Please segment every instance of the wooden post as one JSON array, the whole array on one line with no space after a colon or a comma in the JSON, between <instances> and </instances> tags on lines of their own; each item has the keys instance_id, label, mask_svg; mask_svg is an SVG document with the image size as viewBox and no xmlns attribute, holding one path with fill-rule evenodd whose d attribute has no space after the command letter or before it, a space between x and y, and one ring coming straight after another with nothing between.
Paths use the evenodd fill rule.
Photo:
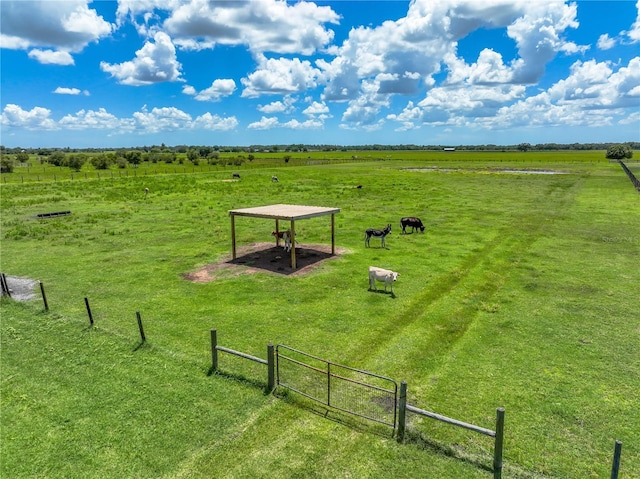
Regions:
<instances>
[{"instance_id":1,"label":"wooden post","mask_svg":"<svg viewBox=\"0 0 640 479\"><path fill-rule=\"evenodd\" d=\"M275 223L276 239L276 246L279 247L280 245L279 230L279 219L275 219Z\"/></svg>"},{"instance_id":2,"label":"wooden post","mask_svg":"<svg viewBox=\"0 0 640 479\"><path fill-rule=\"evenodd\" d=\"M235 224L235 215L231 214L231 227L232 247L232 259L236 260L236 245Z\"/></svg>"},{"instance_id":3,"label":"wooden post","mask_svg":"<svg viewBox=\"0 0 640 479\"><path fill-rule=\"evenodd\" d=\"M40 287L44 305L45 310L48 311L49 309L47 301L45 292L44 287L42 282L39 282Z\"/></svg>"},{"instance_id":4,"label":"wooden post","mask_svg":"<svg viewBox=\"0 0 640 479\"><path fill-rule=\"evenodd\" d=\"M335 256L335 214L331 214L331 254Z\"/></svg>"},{"instance_id":5,"label":"wooden post","mask_svg":"<svg viewBox=\"0 0 640 479\"><path fill-rule=\"evenodd\" d=\"M214 327L210 330L211 340L211 344L212 366L212 370L217 372L218 366L218 362L217 339L217 331Z\"/></svg>"},{"instance_id":6,"label":"wooden post","mask_svg":"<svg viewBox=\"0 0 640 479\"><path fill-rule=\"evenodd\" d=\"M268 392L272 392L275 387L275 362L274 345L270 342L267 347L267 353L268 381L267 388Z\"/></svg>"},{"instance_id":7,"label":"wooden post","mask_svg":"<svg viewBox=\"0 0 640 479\"><path fill-rule=\"evenodd\" d=\"M620 466L621 451L622 447L622 442L616 439L615 445L613 462L612 464L611 479L618 479L619 470Z\"/></svg>"},{"instance_id":8,"label":"wooden post","mask_svg":"<svg viewBox=\"0 0 640 479\"><path fill-rule=\"evenodd\" d=\"M88 315L91 326L92 325L94 324L94 320L93 319L92 314L89 303L88 298L85 297L84 299Z\"/></svg>"},{"instance_id":9,"label":"wooden post","mask_svg":"<svg viewBox=\"0 0 640 479\"><path fill-rule=\"evenodd\" d=\"M142 342L144 343L146 340L145 334L143 328L140 312L136 312L137 320L140 333Z\"/></svg>"},{"instance_id":10,"label":"wooden post","mask_svg":"<svg viewBox=\"0 0 640 479\"><path fill-rule=\"evenodd\" d=\"M398 442L402 442L404 438L406 423L406 408L407 382L403 380L400 385L400 393L398 407L398 417L397 440Z\"/></svg>"},{"instance_id":11,"label":"wooden post","mask_svg":"<svg viewBox=\"0 0 640 479\"><path fill-rule=\"evenodd\" d=\"M496 419L494 454L494 460L493 464L494 474L494 479L501 479L503 462L502 464L503 446L504 418L505 409L501 407L497 408Z\"/></svg>"},{"instance_id":12,"label":"wooden post","mask_svg":"<svg viewBox=\"0 0 640 479\"><path fill-rule=\"evenodd\" d=\"M291 224L290 228L291 236L290 240L291 242L291 266L294 271L296 268L296 248L295 221L291 219Z\"/></svg>"},{"instance_id":13,"label":"wooden post","mask_svg":"<svg viewBox=\"0 0 640 479\"><path fill-rule=\"evenodd\" d=\"M0 276L0 281L2 285L2 291L11 299L11 295L5 273L1 273Z\"/></svg>"}]
</instances>

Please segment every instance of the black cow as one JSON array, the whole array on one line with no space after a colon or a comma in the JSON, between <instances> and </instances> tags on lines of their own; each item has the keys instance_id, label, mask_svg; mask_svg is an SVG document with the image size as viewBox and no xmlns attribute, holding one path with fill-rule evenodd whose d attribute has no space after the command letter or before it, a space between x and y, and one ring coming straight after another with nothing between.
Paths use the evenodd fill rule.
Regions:
<instances>
[{"instance_id":1,"label":"black cow","mask_svg":"<svg viewBox=\"0 0 640 479\"><path fill-rule=\"evenodd\" d=\"M232 176L233 179L239 179L241 178L239 173L233 173Z\"/></svg>"},{"instance_id":2,"label":"black cow","mask_svg":"<svg viewBox=\"0 0 640 479\"><path fill-rule=\"evenodd\" d=\"M402 229L402 233L405 234L407 226L412 228L412 234L416 229L420 229L420 231L424 233L425 227L420 219L416 217L403 217L400 222Z\"/></svg>"},{"instance_id":3,"label":"black cow","mask_svg":"<svg viewBox=\"0 0 640 479\"><path fill-rule=\"evenodd\" d=\"M391 233L391 224L388 224L383 230L368 228L365 232L365 246L370 246L370 240L372 236L381 238L381 247L385 247L386 245L385 239L387 235Z\"/></svg>"}]
</instances>

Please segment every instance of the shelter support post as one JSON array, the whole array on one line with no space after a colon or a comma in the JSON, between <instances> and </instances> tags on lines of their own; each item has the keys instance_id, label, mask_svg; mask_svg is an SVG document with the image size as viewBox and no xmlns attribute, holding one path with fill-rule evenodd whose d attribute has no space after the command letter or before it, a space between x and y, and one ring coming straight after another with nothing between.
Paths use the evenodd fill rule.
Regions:
<instances>
[{"instance_id":1,"label":"shelter support post","mask_svg":"<svg viewBox=\"0 0 640 479\"><path fill-rule=\"evenodd\" d=\"M235 217L232 213L231 216L231 227L232 247L232 257L234 261L236 258L236 245L235 224Z\"/></svg>"},{"instance_id":2,"label":"shelter support post","mask_svg":"<svg viewBox=\"0 0 640 479\"><path fill-rule=\"evenodd\" d=\"M335 256L335 214L331 214L331 254Z\"/></svg>"},{"instance_id":3,"label":"shelter support post","mask_svg":"<svg viewBox=\"0 0 640 479\"><path fill-rule=\"evenodd\" d=\"M295 221L291 219L291 224L290 228L291 236L290 241L291 239L291 267L294 271L296 268L296 248Z\"/></svg>"}]
</instances>

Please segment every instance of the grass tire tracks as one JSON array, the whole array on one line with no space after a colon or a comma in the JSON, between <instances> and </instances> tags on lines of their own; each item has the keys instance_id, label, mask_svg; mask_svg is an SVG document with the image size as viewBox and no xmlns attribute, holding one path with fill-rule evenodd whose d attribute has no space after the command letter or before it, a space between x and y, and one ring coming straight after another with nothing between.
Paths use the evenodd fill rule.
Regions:
<instances>
[{"instance_id":1,"label":"grass tire tracks","mask_svg":"<svg viewBox=\"0 0 640 479\"><path fill-rule=\"evenodd\" d=\"M588 176L580 175L568 184L565 180L552 185L545 191L541 191L541 205L536 215L516 216L514 221L522 226L514 231L513 225L507 225L480 249L468 254L457 268L437 278L402 311L373 337L368 347L362 349L362 354L352 359L356 364L367 364L375 358L388 355L387 347L398 340L413 325L423 321L430 324L429 350L423 353L437 362L445 356L464 335L481 310L491 309L490 300L500 289L519 260L547 229L552 223L561 218ZM437 303L448 298L465 285L471 292L466 294L462 291L458 306L449 317L440 317L433 311Z\"/></svg>"}]
</instances>

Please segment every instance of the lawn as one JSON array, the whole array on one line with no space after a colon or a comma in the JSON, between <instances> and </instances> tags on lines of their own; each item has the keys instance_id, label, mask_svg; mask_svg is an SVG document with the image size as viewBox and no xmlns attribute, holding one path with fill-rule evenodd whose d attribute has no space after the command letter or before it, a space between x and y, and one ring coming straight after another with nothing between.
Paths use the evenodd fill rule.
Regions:
<instances>
[{"instance_id":1,"label":"lawn","mask_svg":"<svg viewBox=\"0 0 640 479\"><path fill-rule=\"evenodd\" d=\"M392 152L377 159L316 164L309 161L221 168L141 174L82 174L73 180L47 177L17 181L19 171L1 184L1 271L8 275L39 280L46 289L49 312L39 299L23 303L2 299L0 475L4 477L229 477L377 478L387 477L491 478L492 439L410 414L405 444L398 444L391 429L325 408L281 388L267 395L265 367L223 354L220 374L211 374L209 330L216 327L221 345L265 358L267 343L283 344L326 359L408 383L408 401L414 405L492 430L498 406L506 409L504 477L609 477L615 439L623 441L621 477L640 477L640 421L637 398L640 387L639 324L640 197L619 165L604 160L604 152L492 153ZM336 218L336 244L345 251L305 275L227 274L205 283L188 282L184 275L229 259L231 248L229 210L274 203L302 204L341 208ZM236 218L238 244L270 241L273 222L263 219ZM367 291L367 266L387 267L401 273L392 295ZM297 240L304 245L328 242L327 217L296 222ZM384 249L372 238L370 249L364 246L364 229L389 224L394 228ZM400 235L399 218L418 215L426 225L425 233ZM141 345L135 313L140 312L148 341ZM35 214L68 210L71 215L37 220ZM84 298L90 301L95 324L89 327ZM241 172L241 181L231 181L231 170Z\"/></svg>"}]
</instances>

